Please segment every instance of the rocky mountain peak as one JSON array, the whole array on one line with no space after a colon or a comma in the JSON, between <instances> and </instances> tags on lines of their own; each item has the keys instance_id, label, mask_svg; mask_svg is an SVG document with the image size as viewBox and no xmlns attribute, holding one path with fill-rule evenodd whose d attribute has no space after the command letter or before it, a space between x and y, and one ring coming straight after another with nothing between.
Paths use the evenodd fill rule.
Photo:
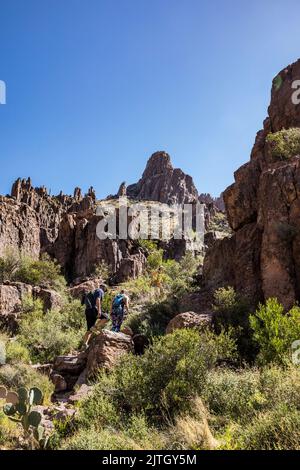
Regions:
<instances>
[{"instance_id":1,"label":"rocky mountain peak","mask_svg":"<svg viewBox=\"0 0 300 470\"><path fill-rule=\"evenodd\" d=\"M148 161L141 179L135 184L128 186L127 191L127 195L135 199L144 200L151 200L169 204L176 204L191 203L197 201L198 193L193 181L192 177L186 174L180 169L173 168L169 154L163 151L158 151L153 154Z\"/></svg>"},{"instance_id":2,"label":"rocky mountain peak","mask_svg":"<svg viewBox=\"0 0 300 470\"><path fill-rule=\"evenodd\" d=\"M158 151L151 155L148 161L142 177L143 179L147 178L151 178L158 175L164 174L168 174L173 171L173 168L169 154L163 151Z\"/></svg>"}]
</instances>

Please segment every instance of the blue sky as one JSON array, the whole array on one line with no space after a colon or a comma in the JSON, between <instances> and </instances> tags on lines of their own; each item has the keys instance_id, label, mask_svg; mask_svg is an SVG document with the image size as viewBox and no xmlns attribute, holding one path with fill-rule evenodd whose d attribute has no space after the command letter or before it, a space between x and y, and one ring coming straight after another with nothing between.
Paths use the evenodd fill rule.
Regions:
<instances>
[{"instance_id":1,"label":"blue sky","mask_svg":"<svg viewBox=\"0 0 300 470\"><path fill-rule=\"evenodd\" d=\"M75 186L81 186L84 191L93 184L99 198L116 192L121 181L134 182L140 177L148 157L157 150L164 150L171 154L174 165L192 175L199 191L217 195L233 181L233 172L248 159L255 136L266 116L272 78L284 67L298 58L300 38L300 2L296 0L106 0L0 0L0 79L7 83L7 104L0 107L0 194L9 192L14 178L31 176L35 186L45 184L55 195L61 189L66 193L72 193Z\"/></svg>"}]
</instances>

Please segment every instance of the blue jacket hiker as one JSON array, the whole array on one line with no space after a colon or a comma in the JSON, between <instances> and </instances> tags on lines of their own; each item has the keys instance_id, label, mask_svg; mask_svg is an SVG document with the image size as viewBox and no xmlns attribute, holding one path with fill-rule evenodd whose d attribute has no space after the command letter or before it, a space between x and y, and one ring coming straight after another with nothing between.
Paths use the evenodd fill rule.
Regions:
<instances>
[{"instance_id":1,"label":"blue jacket hiker","mask_svg":"<svg viewBox=\"0 0 300 470\"><path fill-rule=\"evenodd\" d=\"M111 313L112 327L112 331L119 332L120 332L121 326L123 322L124 318L125 309L128 310L129 306L129 299L124 290L122 290L121 293L115 296L112 303Z\"/></svg>"}]
</instances>

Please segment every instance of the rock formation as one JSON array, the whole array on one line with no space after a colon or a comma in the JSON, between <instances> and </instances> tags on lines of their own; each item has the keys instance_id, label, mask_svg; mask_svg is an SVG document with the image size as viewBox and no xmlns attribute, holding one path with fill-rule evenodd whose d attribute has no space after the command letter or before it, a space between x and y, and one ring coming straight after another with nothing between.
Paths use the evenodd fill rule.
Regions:
<instances>
[{"instance_id":1,"label":"rock formation","mask_svg":"<svg viewBox=\"0 0 300 470\"><path fill-rule=\"evenodd\" d=\"M192 329L198 329L206 325L211 323L211 317L208 315L200 315L194 312L185 312L177 315L172 319L170 321L167 326L166 330L166 334L171 333L177 329L189 328Z\"/></svg>"},{"instance_id":2,"label":"rock formation","mask_svg":"<svg viewBox=\"0 0 300 470\"><path fill-rule=\"evenodd\" d=\"M142 274L146 264L146 257L136 241L129 239L119 239L118 235L114 238L99 239L96 232L97 226L104 216L97 210L111 204L116 211L118 220L120 209L114 200L120 195L128 201L128 207L137 200L146 201L145 204L159 205L159 215L169 213L171 204L193 203L193 217L195 217L198 194L192 179L181 170L173 168L169 155L164 152L156 152L150 157L142 177L139 182L126 188L125 182L121 184L117 195L112 197L113 200L97 201L94 189L90 187L87 194L83 195L81 189L76 186L73 196L64 195L61 191L58 196L51 196L45 187L34 188L30 179L17 179L13 185L10 197L0 197L0 256L3 256L8 248L21 251L36 259L45 251L60 263L69 282L91 275L98 264L104 262L109 265L113 274L112 281L121 282L129 278L135 278ZM202 243L185 238L177 240L171 237L161 243L167 257L179 259L189 250L202 254L204 247ZM219 212L213 198L206 204L205 219L205 226L208 231L210 223ZM130 215L127 220L129 225L135 216ZM210 241L219 237L212 235Z\"/></svg>"},{"instance_id":3,"label":"rock formation","mask_svg":"<svg viewBox=\"0 0 300 470\"><path fill-rule=\"evenodd\" d=\"M165 152L160 151L153 154L148 161L146 168L140 180L136 183L127 187L127 195L135 199L142 200L151 200L169 204L176 204L191 203L197 201L198 193L191 177L187 175L180 169L174 169L171 163L170 156Z\"/></svg>"},{"instance_id":4,"label":"rock formation","mask_svg":"<svg viewBox=\"0 0 300 470\"><path fill-rule=\"evenodd\" d=\"M282 70L273 82L270 105L263 129L258 132L252 152L250 161L235 172L235 182L223 193L228 221L234 233L232 237L216 241L208 252L204 264L204 277L206 286L214 288L223 285L232 285L255 305L258 301L271 297L277 297L288 309L300 296L300 155L292 155L287 159L274 156L266 138L268 134L291 128L300 127L300 106L293 103L292 96L295 91L292 85L294 81L300 79L300 59L297 62Z\"/></svg>"}]
</instances>

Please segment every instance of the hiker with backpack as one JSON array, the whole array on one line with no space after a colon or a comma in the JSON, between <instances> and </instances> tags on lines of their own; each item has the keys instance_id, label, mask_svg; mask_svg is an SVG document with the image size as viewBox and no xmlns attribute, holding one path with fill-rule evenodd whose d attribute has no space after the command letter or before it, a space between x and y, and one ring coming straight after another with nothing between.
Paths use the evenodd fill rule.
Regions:
<instances>
[{"instance_id":1,"label":"hiker with backpack","mask_svg":"<svg viewBox=\"0 0 300 470\"><path fill-rule=\"evenodd\" d=\"M128 312L129 304L129 299L124 290L122 290L121 293L115 296L112 303L111 313L112 327L112 331L119 332L120 332L121 326L123 322L124 318L125 308Z\"/></svg>"},{"instance_id":2,"label":"hiker with backpack","mask_svg":"<svg viewBox=\"0 0 300 470\"><path fill-rule=\"evenodd\" d=\"M82 305L85 305L85 312L87 327L88 331L93 327L98 319L104 318L108 319L107 315L102 312L102 302L105 294L106 288L102 283L99 288L94 291L89 292L84 295L82 301Z\"/></svg>"}]
</instances>

